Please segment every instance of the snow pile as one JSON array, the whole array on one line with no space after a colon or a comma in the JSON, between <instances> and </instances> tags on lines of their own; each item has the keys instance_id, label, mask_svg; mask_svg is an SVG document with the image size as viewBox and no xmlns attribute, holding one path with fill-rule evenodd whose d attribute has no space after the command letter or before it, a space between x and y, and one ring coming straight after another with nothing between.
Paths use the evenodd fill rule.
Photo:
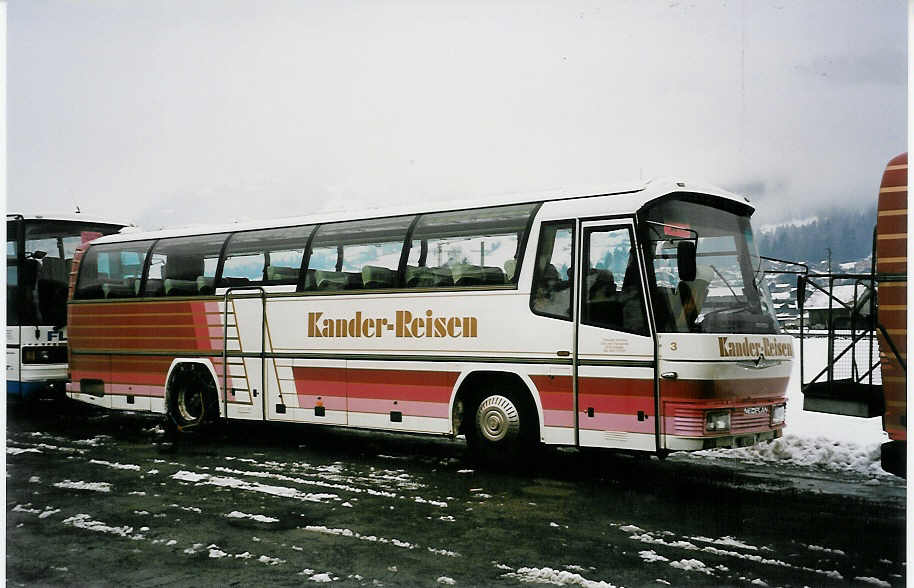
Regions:
<instances>
[{"instance_id":1,"label":"snow pile","mask_svg":"<svg viewBox=\"0 0 914 588\"><path fill-rule=\"evenodd\" d=\"M290 487L277 486L248 482L235 478L202 474L182 470L171 476L175 480L193 483L197 485L210 485L222 487L234 488L247 491L263 493L276 496L311 502L322 502L326 500L338 499L337 494L304 493Z\"/></svg>"},{"instance_id":2,"label":"snow pile","mask_svg":"<svg viewBox=\"0 0 914 588\"><path fill-rule=\"evenodd\" d=\"M133 531L133 527L125 525L123 526L111 526L99 521L92 520L90 515L86 514L78 514L64 520L62 524L97 532L112 534L124 537L130 536Z\"/></svg>"},{"instance_id":3,"label":"snow pile","mask_svg":"<svg viewBox=\"0 0 914 588\"><path fill-rule=\"evenodd\" d=\"M53 486L66 489L87 490L107 493L111 492L111 483L105 482L90 482L65 480L64 481L53 484Z\"/></svg>"},{"instance_id":4,"label":"snow pile","mask_svg":"<svg viewBox=\"0 0 914 588\"><path fill-rule=\"evenodd\" d=\"M117 469L139 471L140 467L134 464L121 464L116 462L112 462L101 460L91 459L89 463L99 465L103 465L112 468Z\"/></svg>"},{"instance_id":5,"label":"snow pile","mask_svg":"<svg viewBox=\"0 0 914 588\"><path fill-rule=\"evenodd\" d=\"M886 588L890 588L891 584L890 583L875 577L855 577L854 580L857 581L872 585Z\"/></svg>"},{"instance_id":6,"label":"snow pile","mask_svg":"<svg viewBox=\"0 0 914 588\"><path fill-rule=\"evenodd\" d=\"M7 449L7 453L11 455L19 455L25 453L42 453L40 450L33 447L27 448L9 447L8 445Z\"/></svg>"},{"instance_id":7,"label":"snow pile","mask_svg":"<svg viewBox=\"0 0 914 588\"><path fill-rule=\"evenodd\" d=\"M269 523L278 522L279 519L263 515L258 515L243 513L239 511L233 511L227 514L225 518L244 519L250 519L258 522Z\"/></svg>"},{"instance_id":8,"label":"snow pile","mask_svg":"<svg viewBox=\"0 0 914 588\"><path fill-rule=\"evenodd\" d=\"M676 539L676 534L669 531L646 531L635 525L619 526L620 531L631 534L628 538L649 545L678 549L690 552L698 552L731 559L731 563L735 563L739 560L781 568L800 570L825 576L833 579L844 580L838 570L826 570L794 565L778 559L766 558L755 553L747 553L722 549L708 545L700 547L689 541ZM726 572L729 568L721 564L712 569L699 560L691 558L673 561L653 550L641 550L638 555L646 562L667 562L671 567L713 575L715 570ZM733 537L727 536L715 539L704 537L690 537L698 542L729 546L750 551L771 551L767 547L758 548Z\"/></svg>"},{"instance_id":9,"label":"snow pile","mask_svg":"<svg viewBox=\"0 0 914 588\"><path fill-rule=\"evenodd\" d=\"M824 437L804 437L790 434L771 442L743 448L706 450L690 454L691 457L710 459L733 459L756 464L779 462L806 467L817 467L846 472L855 472L868 476L878 477L891 476L881 468L880 443L861 444Z\"/></svg>"},{"instance_id":10,"label":"snow pile","mask_svg":"<svg viewBox=\"0 0 914 588\"><path fill-rule=\"evenodd\" d=\"M663 556L658 554L653 550L643 550L639 551L639 555L644 561L649 562L667 562L670 560Z\"/></svg>"},{"instance_id":11,"label":"snow pile","mask_svg":"<svg viewBox=\"0 0 914 588\"><path fill-rule=\"evenodd\" d=\"M37 514L40 519L46 518L61 511L59 509L55 509L50 506L46 506L43 510L32 508L31 502L24 505L18 504L13 507L12 512L20 512L32 514Z\"/></svg>"},{"instance_id":12,"label":"snow pile","mask_svg":"<svg viewBox=\"0 0 914 588\"><path fill-rule=\"evenodd\" d=\"M548 584L560 586L581 586L585 588L618 588L614 585L603 581L595 581L587 579L578 574L562 570L555 570L549 567L543 568L535 568L521 567L515 572L505 574L501 577L515 579L521 582L535 584Z\"/></svg>"},{"instance_id":13,"label":"snow pile","mask_svg":"<svg viewBox=\"0 0 914 588\"><path fill-rule=\"evenodd\" d=\"M695 559L682 559L682 560L670 562L669 566L686 571L695 571L710 575L714 575L712 570L707 565L700 561Z\"/></svg>"},{"instance_id":14,"label":"snow pile","mask_svg":"<svg viewBox=\"0 0 914 588\"><path fill-rule=\"evenodd\" d=\"M391 545L401 548L411 550L420 549L419 545L393 538L386 538L373 535L363 535L359 532L343 528L330 528L323 526L316 526L312 525L299 528L307 531L330 535L352 538L368 542ZM450 557L462 557L459 553L443 549L438 549L431 547L426 547L427 551L434 554Z\"/></svg>"}]
</instances>

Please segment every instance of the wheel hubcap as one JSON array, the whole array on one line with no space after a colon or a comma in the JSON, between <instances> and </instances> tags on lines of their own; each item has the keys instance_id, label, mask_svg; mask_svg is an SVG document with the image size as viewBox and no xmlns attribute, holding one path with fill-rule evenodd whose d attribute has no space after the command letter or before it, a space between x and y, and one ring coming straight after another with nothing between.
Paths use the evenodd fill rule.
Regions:
<instances>
[{"instance_id":1,"label":"wheel hubcap","mask_svg":"<svg viewBox=\"0 0 914 588\"><path fill-rule=\"evenodd\" d=\"M520 429L520 423L518 411L509 399L500 395L494 395L483 400L478 409L476 419L479 431L487 440L495 442L516 437Z\"/></svg>"},{"instance_id":2,"label":"wheel hubcap","mask_svg":"<svg viewBox=\"0 0 914 588\"><path fill-rule=\"evenodd\" d=\"M177 400L177 407L180 415L185 421L192 422L198 420L202 415L202 394L199 392L195 392L185 387L179 392Z\"/></svg>"}]
</instances>

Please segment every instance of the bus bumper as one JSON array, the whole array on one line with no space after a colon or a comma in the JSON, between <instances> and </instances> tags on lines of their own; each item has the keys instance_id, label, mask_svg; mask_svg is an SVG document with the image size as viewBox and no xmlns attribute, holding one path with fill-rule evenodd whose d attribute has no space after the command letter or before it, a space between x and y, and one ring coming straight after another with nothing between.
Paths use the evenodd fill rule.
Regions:
<instances>
[{"instance_id":1,"label":"bus bumper","mask_svg":"<svg viewBox=\"0 0 914 588\"><path fill-rule=\"evenodd\" d=\"M712 437L693 438L683 437L666 437L667 450L678 451L691 451L722 448L732 448L747 447L782 437L782 427L774 430L751 433L743 433Z\"/></svg>"},{"instance_id":2,"label":"bus bumper","mask_svg":"<svg viewBox=\"0 0 914 588\"><path fill-rule=\"evenodd\" d=\"M14 400L24 401L47 398L50 399L63 399L66 395L66 380L52 380L50 381L22 382L23 381L7 381L7 396L8 400Z\"/></svg>"}]
</instances>

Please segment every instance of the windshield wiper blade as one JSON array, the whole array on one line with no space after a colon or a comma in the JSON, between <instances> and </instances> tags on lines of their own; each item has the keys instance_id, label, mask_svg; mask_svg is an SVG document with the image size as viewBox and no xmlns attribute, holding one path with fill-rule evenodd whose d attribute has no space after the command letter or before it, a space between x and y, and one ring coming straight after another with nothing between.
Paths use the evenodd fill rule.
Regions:
<instances>
[{"instance_id":1,"label":"windshield wiper blade","mask_svg":"<svg viewBox=\"0 0 914 588\"><path fill-rule=\"evenodd\" d=\"M717 274L729 289L734 299L742 304L746 304L741 301L730 284L727 280L722 274L713 264L709 264L710 268Z\"/></svg>"}]
</instances>

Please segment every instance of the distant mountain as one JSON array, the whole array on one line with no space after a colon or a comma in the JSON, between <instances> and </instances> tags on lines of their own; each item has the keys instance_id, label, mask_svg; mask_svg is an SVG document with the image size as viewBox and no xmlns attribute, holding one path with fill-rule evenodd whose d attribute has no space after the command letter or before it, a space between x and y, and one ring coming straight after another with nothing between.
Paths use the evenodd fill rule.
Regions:
<instances>
[{"instance_id":1,"label":"distant mountain","mask_svg":"<svg viewBox=\"0 0 914 588\"><path fill-rule=\"evenodd\" d=\"M764 256L795 261L807 260L811 262L826 259L830 248L833 268L837 269L838 263L854 261L867 257L872 252L872 240L876 217L876 207L861 211L843 210L837 209L828 211L803 220L764 227L757 236L759 252Z\"/></svg>"}]
</instances>

